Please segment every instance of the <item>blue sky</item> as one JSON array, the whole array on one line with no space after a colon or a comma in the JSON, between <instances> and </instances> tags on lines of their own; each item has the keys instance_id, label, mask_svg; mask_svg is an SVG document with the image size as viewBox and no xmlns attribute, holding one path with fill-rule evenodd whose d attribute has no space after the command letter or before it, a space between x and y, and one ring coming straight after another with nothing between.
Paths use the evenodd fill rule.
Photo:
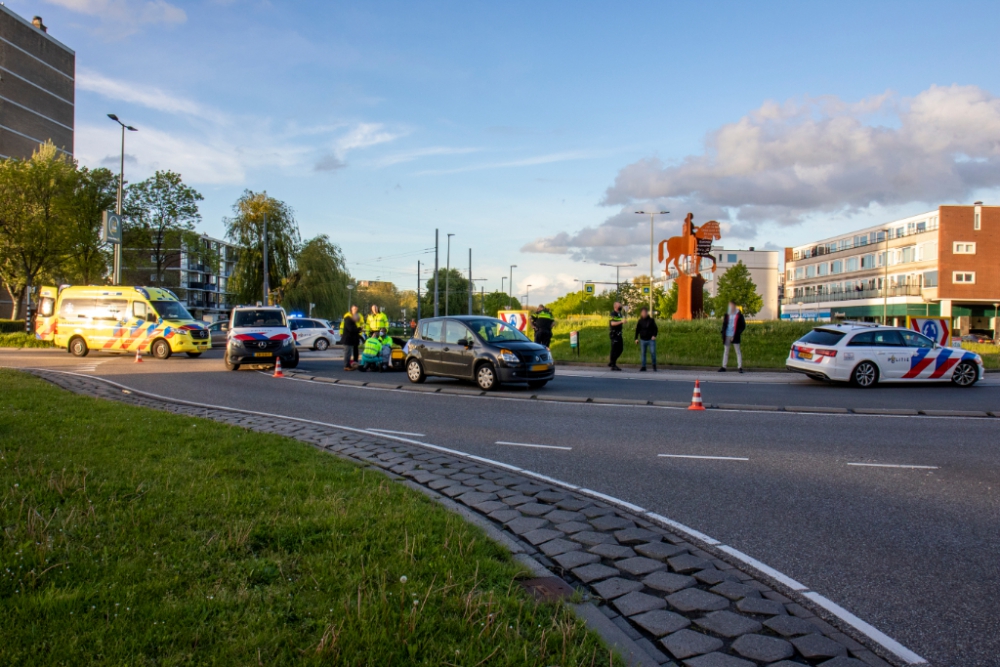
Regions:
<instances>
[{"instance_id":1,"label":"blue sky","mask_svg":"<svg viewBox=\"0 0 1000 667\"><path fill-rule=\"evenodd\" d=\"M224 218L243 189L265 190L294 207L304 238L324 233L344 248L353 275L414 286L417 252L433 245L434 227L454 233L452 258L464 267L471 246L475 275L496 289L512 263L519 295L531 284L532 302L571 290L574 279L614 279L600 261L636 262L648 268L648 220L631 211L662 206L673 212L658 225L658 239L673 233L687 211L723 222L726 247L787 246L957 201L996 200L1000 177L1000 52L989 27L1000 19L1000 3L934 2L365 3L144 0L7 0L7 5L26 18L40 13L53 36L77 51L76 155L86 165L117 164L118 133L104 114L114 112L141 131L128 137L126 177L133 182L159 169L173 169L204 194L202 230L221 237Z\"/></svg>"}]
</instances>

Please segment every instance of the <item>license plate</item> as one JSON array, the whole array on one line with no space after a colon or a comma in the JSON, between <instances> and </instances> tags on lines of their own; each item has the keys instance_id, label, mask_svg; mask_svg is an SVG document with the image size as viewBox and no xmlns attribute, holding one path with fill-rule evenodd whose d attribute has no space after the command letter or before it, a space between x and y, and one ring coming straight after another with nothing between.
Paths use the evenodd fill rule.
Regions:
<instances>
[{"instance_id":1,"label":"license plate","mask_svg":"<svg viewBox=\"0 0 1000 667\"><path fill-rule=\"evenodd\" d=\"M530 370L534 372L535 371L545 371L549 369L549 366L544 364L540 364L542 365L533 365Z\"/></svg>"},{"instance_id":2,"label":"license plate","mask_svg":"<svg viewBox=\"0 0 1000 667\"><path fill-rule=\"evenodd\" d=\"M254 355L256 357L272 357L274 353L270 352L255 352Z\"/></svg>"},{"instance_id":3,"label":"license plate","mask_svg":"<svg viewBox=\"0 0 1000 667\"><path fill-rule=\"evenodd\" d=\"M814 357L812 353L804 352L800 352L799 354L802 359L806 360L810 360Z\"/></svg>"},{"instance_id":4,"label":"license plate","mask_svg":"<svg viewBox=\"0 0 1000 667\"><path fill-rule=\"evenodd\" d=\"M403 359L405 355L402 351L393 351L392 354L392 358L395 359Z\"/></svg>"}]
</instances>

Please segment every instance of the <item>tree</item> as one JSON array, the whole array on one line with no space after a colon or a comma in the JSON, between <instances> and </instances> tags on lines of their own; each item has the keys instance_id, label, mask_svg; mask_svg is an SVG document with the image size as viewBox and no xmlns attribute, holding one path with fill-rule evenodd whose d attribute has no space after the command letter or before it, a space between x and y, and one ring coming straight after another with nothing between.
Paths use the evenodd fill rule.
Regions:
<instances>
[{"instance_id":1,"label":"tree","mask_svg":"<svg viewBox=\"0 0 1000 667\"><path fill-rule=\"evenodd\" d=\"M69 252L72 237L69 231L68 201L77 178L76 166L71 157L59 152L50 141L39 146L29 160L7 159L0 162L0 278L13 297L12 320L21 317L20 304L41 274L56 269Z\"/></svg>"},{"instance_id":2,"label":"tree","mask_svg":"<svg viewBox=\"0 0 1000 667\"><path fill-rule=\"evenodd\" d=\"M194 243L194 223L201 220L197 202L203 200L202 195L182 182L181 175L171 171L157 171L154 176L127 188L123 208L123 241L130 257L129 265L135 268L145 265L145 256L149 257L154 269L153 284L162 285L164 281L164 267L178 262L185 246Z\"/></svg>"},{"instance_id":3,"label":"tree","mask_svg":"<svg viewBox=\"0 0 1000 667\"><path fill-rule=\"evenodd\" d=\"M717 294L714 300L714 309L716 313L724 313L730 301L741 307L745 315L751 318L763 308L763 298L757 293L757 289L750 276L749 270L741 261L731 267L718 279Z\"/></svg>"},{"instance_id":4,"label":"tree","mask_svg":"<svg viewBox=\"0 0 1000 667\"><path fill-rule=\"evenodd\" d=\"M678 310L679 288L679 283L675 280L672 284L669 291L665 296L661 296L657 302L660 313L660 317L666 319L671 319Z\"/></svg>"},{"instance_id":5,"label":"tree","mask_svg":"<svg viewBox=\"0 0 1000 667\"><path fill-rule=\"evenodd\" d=\"M384 281L371 281L365 286L359 284L356 290L356 303L363 314L367 315L370 311L370 306L375 305L385 312L389 319L395 321L400 319L402 308L400 292L392 282Z\"/></svg>"},{"instance_id":6,"label":"tree","mask_svg":"<svg viewBox=\"0 0 1000 667\"><path fill-rule=\"evenodd\" d=\"M295 259L299 252L300 240L299 230L291 207L280 201L270 197L264 192L256 193L247 189L233 206L235 217L225 219L227 238L239 248L239 255L229 282L230 290L237 302L252 303L262 299L263 263L262 240L265 214L267 219L268 245L268 268L269 286L273 289L282 287L282 281L288 281L295 269Z\"/></svg>"},{"instance_id":7,"label":"tree","mask_svg":"<svg viewBox=\"0 0 1000 667\"><path fill-rule=\"evenodd\" d=\"M468 314L468 298L469 282L459 269L453 268L449 272L444 268L438 269L439 315L449 314L454 315ZM426 282L426 291L422 296L422 316L433 316L434 296L434 281L433 277ZM445 281L446 275L450 276L448 283L448 299L447 310L445 303Z\"/></svg>"},{"instance_id":8,"label":"tree","mask_svg":"<svg viewBox=\"0 0 1000 667\"><path fill-rule=\"evenodd\" d=\"M89 169L81 168L77 173L75 187L68 201L68 232L71 238L69 252L64 262L55 273L55 282L61 284L96 284L105 280L112 254L100 238L104 211L113 210L116 202L118 177L106 168Z\"/></svg>"},{"instance_id":9,"label":"tree","mask_svg":"<svg viewBox=\"0 0 1000 667\"><path fill-rule=\"evenodd\" d=\"M327 319L336 319L347 309L348 295L347 286L351 279L342 250L325 235L320 235L306 242L295 259L296 268L282 288L282 293L279 302L291 310L309 313L309 304L316 304L312 312L315 316Z\"/></svg>"},{"instance_id":10,"label":"tree","mask_svg":"<svg viewBox=\"0 0 1000 667\"><path fill-rule=\"evenodd\" d=\"M508 310L508 306L511 298L507 293L498 291L484 294L485 308L486 316L497 317L499 310ZM511 309L516 310L522 309L522 305L516 297L514 297Z\"/></svg>"}]
</instances>

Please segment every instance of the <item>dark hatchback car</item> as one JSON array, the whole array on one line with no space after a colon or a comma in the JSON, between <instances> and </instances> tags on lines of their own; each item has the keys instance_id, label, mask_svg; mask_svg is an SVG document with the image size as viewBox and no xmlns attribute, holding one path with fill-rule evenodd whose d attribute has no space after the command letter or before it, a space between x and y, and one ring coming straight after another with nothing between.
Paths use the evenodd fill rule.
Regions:
<instances>
[{"instance_id":1,"label":"dark hatchback car","mask_svg":"<svg viewBox=\"0 0 1000 667\"><path fill-rule=\"evenodd\" d=\"M554 362L547 347L532 342L520 331L499 319L482 316L455 316L421 320L414 337L407 343L406 372L411 382L420 383L428 376L448 377L475 381L482 390L492 390L504 383L524 383L533 388L541 388L554 377Z\"/></svg>"}]
</instances>

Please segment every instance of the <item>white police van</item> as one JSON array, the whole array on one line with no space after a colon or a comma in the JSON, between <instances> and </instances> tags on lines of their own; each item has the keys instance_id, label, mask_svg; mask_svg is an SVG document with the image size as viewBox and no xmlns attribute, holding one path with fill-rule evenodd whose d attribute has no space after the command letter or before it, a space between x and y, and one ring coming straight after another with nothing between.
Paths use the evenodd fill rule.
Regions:
<instances>
[{"instance_id":1,"label":"white police van","mask_svg":"<svg viewBox=\"0 0 1000 667\"><path fill-rule=\"evenodd\" d=\"M910 329L865 323L846 322L817 327L801 338L792 345L786 364L788 370L803 373L814 379L850 382L860 387L871 387L880 382L950 382L961 387L970 387L983 377L983 361L978 354L963 349L945 347L936 343L928 337Z\"/></svg>"},{"instance_id":2,"label":"white police van","mask_svg":"<svg viewBox=\"0 0 1000 667\"><path fill-rule=\"evenodd\" d=\"M292 369L298 365L299 355L285 312L280 306L237 306L233 308L229 322L225 355L225 367L230 370L238 370L241 365L274 365L279 358L283 368Z\"/></svg>"}]
</instances>

